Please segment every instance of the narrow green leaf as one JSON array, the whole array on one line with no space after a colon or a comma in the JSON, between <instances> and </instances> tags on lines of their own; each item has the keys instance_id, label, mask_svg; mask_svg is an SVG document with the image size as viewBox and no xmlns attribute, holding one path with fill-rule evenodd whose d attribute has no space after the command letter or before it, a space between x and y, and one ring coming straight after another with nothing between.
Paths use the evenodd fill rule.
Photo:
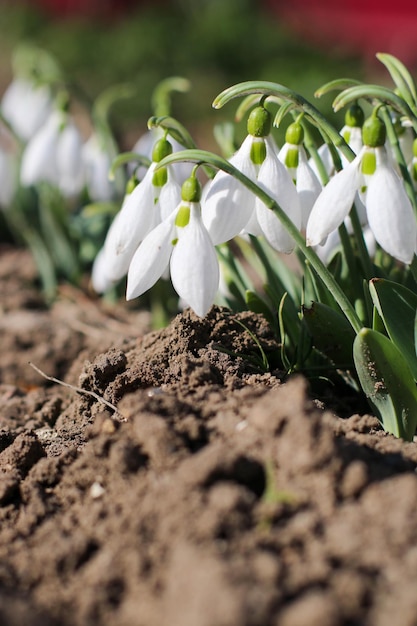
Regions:
<instances>
[{"instance_id":1,"label":"narrow green leaf","mask_svg":"<svg viewBox=\"0 0 417 626\"><path fill-rule=\"evenodd\" d=\"M417 307L417 295L402 285L388 280L375 278L371 280L369 284L370 292L373 302L386 328L388 334L390 338L400 351L408 363L415 380L417 380L417 357L414 345L415 322Z\"/></svg>"},{"instance_id":2,"label":"narrow green leaf","mask_svg":"<svg viewBox=\"0 0 417 626\"><path fill-rule=\"evenodd\" d=\"M388 70L399 91L400 95L404 98L411 107L415 106L417 102L417 98L416 87L413 79L408 70L401 61L392 55L385 53L377 53L376 56L381 63L383 63Z\"/></svg>"},{"instance_id":3,"label":"narrow green leaf","mask_svg":"<svg viewBox=\"0 0 417 626\"><path fill-rule=\"evenodd\" d=\"M157 127L167 130L171 136L187 149L195 149L195 143L187 129L177 120L169 116L159 116L161 117L152 116L148 121L148 128L151 129Z\"/></svg>"},{"instance_id":4,"label":"narrow green leaf","mask_svg":"<svg viewBox=\"0 0 417 626\"><path fill-rule=\"evenodd\" d=\"M355 79L343 78L333 80L325 84L316 90L314 94L315 97L319 98L333 91L339 91L344 90L351 87L356 86L362 84Z\"/></svg>"},{"instance_id":5,"label":"narrow green leaf","mask_svg":"<svg viewBox=\"0 0 417 626\"><path fill-rule=\"evenodd\" d=\"M371 102L375 100L391 105L394 109L409 118L413 115L407 103L399 96L394 93L394 91L382 86L370 84L362 84L357 86L351 87L338 94L333 102L333 110L338 111L353 102L361 98L366 99Z\"/></svg>"},{"instance_id":6,"label":"narrow green leaf","mask_svg":"<svg viewBox=\"0 0 417 626\"><path fill-rule=\"evenodd\" d=\"M285 116L295 109L295 106L293 102L289 101L281 105L276 114L273 122L273 126L277 128L279 128L280 125Z\"/></svg>"},{"instance_id":7,"label":"narrow green leaf","mask_svg":"<svg viewBox=\"0 0 417 626\"><path fill-rule=\"evenodd\" d=\"M378 332L364 327L355 338L353 351L355 365L362 388L386 431L408 441L412 441L417 426L417 389L410 369L401 352L390 339Z\"/></svg>"}]
</instances>

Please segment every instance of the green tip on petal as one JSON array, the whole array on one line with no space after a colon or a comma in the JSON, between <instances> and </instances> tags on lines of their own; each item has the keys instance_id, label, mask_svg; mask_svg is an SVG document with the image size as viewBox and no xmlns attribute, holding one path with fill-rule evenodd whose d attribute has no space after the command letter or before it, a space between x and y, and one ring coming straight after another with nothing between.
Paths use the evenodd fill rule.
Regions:
<instances>
[{"instance_id":1,"label":"green tip on petal","mask_svg":"<svg viewBox=\"0 0 417 626\"><path fill-rule=\"evenodd\" d=\"M183 228L188 225L190 217L190 206L185 204L179 207L175 220L175 226L182 228Z\"/></svg>"},{"instance_id":2,"label":"green tip on petal","mask_svg":"<svg viewBox=\"0 0 417 626\"><path fill-rule=\"evenodd\" d=\"M166 167L162 167L153 172L152 181L153 186L158 187L162 187L167 183L168 179L168 171Z\"/></svg>"},{"instance_id":3,"label":"green tip on petal","mask_svg":"<svg viewBox=\"0 0 417 626\"><path fill-rule=\"evenodd\" d=\"M299 152L298 148L289 148L285 156L285 164L288 169L294 169L298 167L299 161Z\"/></svg>"},{"instance_id":4,"label":"green tip on petal","mask_svg":"<svg viewBox=\"0 0 417 626\"><path fill-rule=\"evenodd\" d=\"M351 105L348 109L345 114L345 125L351 127L355 127L362 128L365 119L363 109L356 103Z\"/></svg>"},{"instance_id":5,"label":"green tip on petal","mask_svg":"<svg viewBox=\"0 0 417 626\"><path fill-rule=\"evenodd\" d=\"M290 144L297 145L301 145L304 139L304 131L302 125L298 122L294 122L288 126L285 136L285 141Z\"/></svg>"},{"instance_id":6,"label":"green tip on petal","mask_svg":"<svg viewBox=\"0 0 417 626\"><path fill-rule=\"evenodd\" d=\"M374 151L367 151L364 152L361 164L361 170L364 175L371 175L375 173L376 167L376 156Z\"/></svg>"},{"instance_id":7,"label":"green tip on petal","mask_svg":"<svg viewBox=\"0 0 417 626\"><path fill-rule=\"evenodd\" d=\"M163 138L158 140L155 144L153 148L152 156L152 160L157 163L167 156L172 154L173 150L172 145L166 138Z\"/></svg>"},{"instance_id":8,"label":"green tip on petal","mask_svg":"<svg viewBox=\"0 0 417 626\"><path fill-rule=\"evenodd\" d=\"M265 141L261 138L255 138L251 145L250 156L251 161L256 165L261 165L264 161L266 157L266 146Z\"/></svg>"},{"instance_id":9,"label":"green tip on petal","mask_svg":"<svg viewBox=\"0 0 417 626\"><path fill-rule=\"evenodd\" d=\"M201 185L199 181L195 176L192 176L187 179L184 182L181 189L181 197L183 201L188 202L198 203L200 201L202 192Z\"/></svg>"},{"instance_id":10,"label":"green tip on petal","mask_svg":"<svg viewBox=\"0 0 417 626\"><path fill-rule=\"evenodd\" d=\"M386 136L386 129L385 125L380 118L375 115L371 115L364 123L362 131L363 142L365 146L374 147L380 147L385 144Z\"/></svg>"},{"instance_id":11,"label":"green tip on petal","mask_svg":"<svg viewBox=\"0 0 417 626\"><path fill-rule=\"evenodd\" d=\"M413 156L416 157L417 157L417 137L415 140L414 138L413 145Z\"/></svg>"},{"instance_id":12,"label":"green tip on petal","mask_svg":"<svg viewBox=\"0 0 417 626\"><path fill-rule=\"evenodd\" d=\"M255 137L265 137L269 135L271 131L272 117L268 110L262 106L258 106L252 110L249 116L247 124L247 130L249 134Z\"/></svg>"}]
</instances>

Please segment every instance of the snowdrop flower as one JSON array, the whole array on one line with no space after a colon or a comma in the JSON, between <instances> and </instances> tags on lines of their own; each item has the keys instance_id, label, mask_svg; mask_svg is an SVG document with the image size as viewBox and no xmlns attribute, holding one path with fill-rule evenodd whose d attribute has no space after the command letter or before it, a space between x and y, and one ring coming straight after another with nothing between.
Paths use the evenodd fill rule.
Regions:
<instances>
[{"instance_id":1,"label":"snowdrop flower","mask_svg":"<svg viewBox=\"0 0 417 626\"><path fill-rule=\"evenodd\" d=\"M287 252L292 250L294 244L275 214L238 180L220 170L214 178L205 195L202 207L203 221L215 245L226 242L242 232L257 235L263 234L271 245L277 250ZM229 161L249 178L255 181L274 197L283 210L287 212L298 228L301 226L301 211L295 186L285 167L278 159L276 147L270 134L271 122L271 114L262 106L257 106L251 113L248 119L248 135L237 152Z\"/></svg>"},{"instance_id":2,"label":"snowdrop flower","mask_svg":"<svg viewBox=\"0 0 417 626\"><path fill-rule=\"evenodd\" d=\"M40 182L48 182L58 187L65 197L71 197L77 195L82 189L84 182L81 158L82 139L78 129L67 113L56 110L49 117L45 123L29 141L23 151L20 177L22 186L35 185Z\"/></svg>"},{"instance_id":3,"label":"snowdrop flower","mask_svg":"<svg viewBox=\"0 0 417 626\"><path fill-rule=\"evenodd\" d=\"M204 195L204 201L202 205L202 211L203 221L215 245L225 242L235 237L244 229L252 215L255 204L255 196L240 181L223 171L218 171L213 179ZM254 146L264 144L264 140L253 136L249 134L245 139L239 149L230 159L230 163L249 178L255 181L257 176L257 168L251 157Z\"/></svg>"},{"instance_id":4,"label":"snowdrop flower","mask_svg":"<svg viewBox=\"0 0 417 626\"><path fill-rule=\"evenodd\" d=\"M363 147L362 132L362 128L364 121L364 114L362 109L358 104L353 104L347 110L345 115L344 126L340 129L340 134L355 154L356 156ZM323 164L328 177L334 175L335 171L335 166L330 148L328 144L323 144L318 150L318 154ZM345 155L339 149L338 153L344 168L349 162ZM320 174L314 161L310 158L309 164L319 179Z\"/></svg>"},{"instance_id":5,"label":"snowdrop flower","mask_svg":"<svg viewBox=\"0 0 417 626\"><path fill-rule=\"evenodd\" d=\"M200 208L201 186L193 174L182 186L182 199L177 208L147 235L137 250L129 267L126 299L130 300L141 295L155 284L169 265L172 283L180 298L200 316L204 317L213 303L219 284L219 266L216 252L207 230L202 222Z\"/></svg>"},{"instance_id":6,"label":"snowdrop flower","mask_svg":"<svg viewBox=\"0 0 417 626\"><path fill-rule=\"evenodd\" d=\"M279 159L283 162L294 180L300 203L301 209L301 228L305 229L310 212L315 201L322 190L322 186L308 161L306 153L302 144L304 137L304 130L299 122L293 122L287 129L285 137L285 142L278 155Z\"/></svg>"},{"instance_id":7,"label":"snowdrop flower","mask_svg":"<svg viewBox=\"0 0 417 626\"><path fill-rule=\"evenodd\" d=\"M286 213L297 228L301 229L301 207L296 188L287 169L279 159L272 143L267 140L266 145L267 151L265 159L260 168L257 181L260 186L264 188L267 193L274 198L282 209ZM261 231L270 245L276 250L288 254L293 251L295 243L273 210L269 209L260 199L256 197L255 208L255 215Z\"/></svg>"},{"instance_id":8,"label":"snowdrop flower","mask_svg":"<svg viewBox=\"0 0 417 626\"><path fill-rule=\"evenodd\" d=\"M18 137L25 141L29 140L35 133L46 121L50 115L53 107L50 89L46 86L37 86L28 79L16 78L9 85L4 93L1 103L1 110L4 117Z\"/></svg>"},{"instance_id":9,"label":"snowdrop flower","mask_svg":"<svg viewBox=\"0 0 417 626\"><path fill-rule=\"evenodd\" d=\"M358 190L366 185L365 204L368 224L378 244L393 257L407 264L411 262L416 248L417 234L416 222L413 210L402 180L394 169L384 147L386 131L379 117L373 116L364 125L363 134L364 146L352 162L334 176L325 187L313 207L307 226L306 236L308 245L314 246L324 242L329 234L340 226L348 215Z\"/></svg>"},{"instance_id":10,"label":"snowdrop flower","mask_svg":"<svg viewBox=\"0 0 417 626\"><path fill-rule=\"evenodd\" d=\"M54 185L58 185L58 172L56 155L61 124L63 120L61 111L53 111L43 126L35 134L25 147L22 158L20 178L22 186L29 186L34 185L40 182L48 182Z\"/></svg>"},{"instance_id":11,"label":"snowdrop flower","mask_svg":"<svg viewBox=\"0 0 417 626\"><path fill-rule=\"evenodd\" d=\"M110 281L117 281L126 275L133 256L140 243L148 233L170 214L180 201L181 197L181 190L170 167L160 169L155 172L156 164L173 151L171 144L167 139L161 139L154 145L153 160L142 181L136 185L130 182L120 210L110 227L104 245L104 258L101 262L101 267Z\"/></svg>"},{"instance_id":12,"label":"snowdrop flower","mask_svg":"<svg viewBox=\"0 0 417 626\"><path fill-rule=\"evenodd\" d=\"M83 163L85 175L85 182L89 197L94 202L105 202L114 200L116 194L115 183L109 179L109 174L113 160L116 155L116 149L110 137L101 136L98 132L94 132L83 145L81 158Z\"/></svg>"}]
</instances>

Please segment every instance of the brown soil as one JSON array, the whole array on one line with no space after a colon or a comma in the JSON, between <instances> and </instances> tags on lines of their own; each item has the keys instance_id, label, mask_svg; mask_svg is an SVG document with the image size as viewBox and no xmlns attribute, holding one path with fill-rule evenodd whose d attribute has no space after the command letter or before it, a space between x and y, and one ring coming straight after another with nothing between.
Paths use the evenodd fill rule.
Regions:
<instances>
[{"instance_id":1,"label":"brown soil","mask_svg":"<svg viewBox=\"0 0 417 626\"><path fill-rule=\"evenodd\" d=\"M306 381L298 376L282 384L279 371L265 374L259 367L260 352L250 333L255 333L267 355L278 347L262 317L215 308L202 321L186 310L162 331L149 332L149 315L121 307L110 308L66 286L52 310L45 309L34 283L34 269L26 253L3 249L0 254L1 319L0 392L0 620L1 626L414 626L417 622L417 474L417 448L382 433L374 416L356 414L343 419L311 397ZM85 393L46 380L29 365L30 361L47 374L83 389Z\"/></svg>"}]
</instances>

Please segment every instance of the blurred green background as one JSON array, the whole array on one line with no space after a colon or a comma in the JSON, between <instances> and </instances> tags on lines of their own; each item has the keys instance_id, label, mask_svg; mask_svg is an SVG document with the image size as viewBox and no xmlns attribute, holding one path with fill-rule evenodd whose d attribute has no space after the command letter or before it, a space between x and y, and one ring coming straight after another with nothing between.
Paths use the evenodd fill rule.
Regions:
<instances>
[{"instance_id":1,"label":"blurred green background","mask_svg":"<svg viewBox=\"0 0 417 626\"><path fill-rule=\"evenodd\" d=\"M131 2L126 10L113 13L96 11L90 16L74 14L59 15L41 8L35 3L8 2L3 0L0 5L0 94L12 78L11 54L16 45L23 42L34 43L44 48L55 56L69 81L76 83L92 101L104 88L116 83L131 82L135 88L135 97L115 104L112 121L122 149L128 149L144 129L151 111L151 94L160 80L173 75L186 77L191 81L192 89L188 94L175 94L172 101L172 115L185 124L201 147L211 148L213 123L232 119L235 107L233 103L218 112L211 109L211 102L220 91L234 83L246 80L267 80L282 83L312 100L315 89L328 80L345 76L362 79L364 68L359 58L349 57L334 50L318 49L297 37L277 15L255 0L179 0L168 2ZM323 112L330 112L331 97L316 102Z\"/></svg>"}]
</instances>

